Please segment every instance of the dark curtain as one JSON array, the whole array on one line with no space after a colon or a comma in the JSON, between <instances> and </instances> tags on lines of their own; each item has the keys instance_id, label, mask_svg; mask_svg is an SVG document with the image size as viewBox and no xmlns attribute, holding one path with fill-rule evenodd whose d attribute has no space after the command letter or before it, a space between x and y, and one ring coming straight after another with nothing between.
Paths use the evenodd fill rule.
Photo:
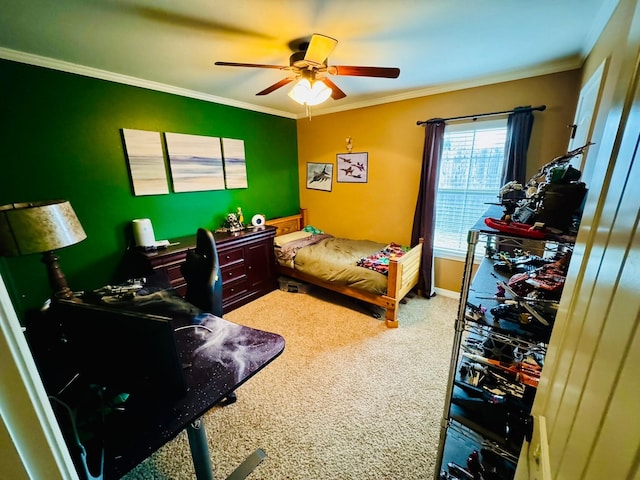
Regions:
<instances>
[{"instance_id":1,"label":"dark curtain","mask_svg":"<svg viewBox=\"0 0 640 480\"><path fill-rule=\"evenodd\" d=\"M441 119L431 119L426 124L424 149L418 197L414 218L411 241L412 246L418 245L420 237L424 239L422 254L422 259L419 286L425 297L429 298L435 294L433 276L433 244L435 224L435 199L438 181L439 165L443 148L443 140L446 123Z\"/></svg>"},{"instance_id":2,"label":"dark curtain","mask_svg":"<svg viewBox=\"0 0 640 480\"><path fill-rule=\"evenodd\" d=\"M530 107L516 107L508 117L507 130L507 135L505 145L505 163L503 169L501 181L501 186L509 182L516 181L524 185L526 181L526 164L527 152L534 120L534 117Z\"/></svg>"}]
</instances>

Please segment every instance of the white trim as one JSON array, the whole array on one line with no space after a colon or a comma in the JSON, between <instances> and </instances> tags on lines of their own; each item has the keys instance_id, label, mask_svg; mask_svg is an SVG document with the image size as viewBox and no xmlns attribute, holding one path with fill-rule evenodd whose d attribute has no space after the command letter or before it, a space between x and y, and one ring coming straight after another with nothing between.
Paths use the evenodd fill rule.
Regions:
<instances>
[{"instance_id":1,"label":"white trim","mask_svg":"<svg viewBox=\"0 0 640 480\"><path fill-rule=\"evenodd\" d=\"M294 119L302 117L300 115L238 101L160 83L76 64L0 47L0 58L27 64L39 66L80 75L153 90L205 101L288 118Z\"/></svg>"},{"instance_id":2,"label":"white trim","mask_svg":"<svg viewBox=\"0 0 640 480\"><path fill-rule=\"evenodd\" d=\"M463 263L466 261L466 250L460 253L449 250L438 249L434 248L433 254L435 258L438 258L447 260L456 261ZM482 260L482 255L474 255L474 264L479 264Z\"/></svg>"},{"instance_id":3,"label":"white trim","mask_svg":"<svg viewBox=\"0 0 640 480\"><path fill-rule=\"evenodd\" d=\"M449 298L455 299L459 301L460 299L460 293L458 292L453 291L436 287L434 290L437 295Z\"/></svg>"},{"instance_id":4,"label":"white trim","mask_svg":"<svg viewBox=\"0 0 640 480\"><path fill-rule=\"evenodd\" d=\"M60 430L12 304L2 277L0 273L0 366L0 413L15 447L30 478L35 479L41 478L78 480L78 476Z\"/></svg>"},{"instance_id":5,"label":"white trim","mask_svg":"<svg viewBox=\"0 0 640 480\"><path fill-rule=\"evenodd\" d=\"M317 116L373 106L445 93L465 89L534 77L578 69L582 67L584 59L575 57L569 59L530 68L525 68L461 82L452 82L425 88L413 90L383 97L326 108L314 107L312 114ZM305 114L298 114L297 118L306 118Z\"/></svg>"},{"instance_id":6,"label":"white trim","mask_svg":"<svg viewBox=\"0 0 640 480\"><path fill-rule=\"evenodd\" d=\"M466 259L466 252L460 252L460 253L449 250L445 250L434 248L433 253L433 257L448 260L463 262L464 263Z\"/></svg>"},{"instance_id":7,"label":"white trim","mask_svg":"<svg viewBox=\"0 0 640 480\"><path fill-rule=\"evenodd\" d=\"M181 88L169 85L107 71L50 58L0 47L0 58L100 79L201 100L292 119L302 119L308 116L303 112L288 112ZM412 90L401 93L330 107L331 103L325 103L326 107L312 107L312 115L317 116L423 97L464 89L572 70L581 67L584 59L577 57L530 68L524 68L466 81L452 82L431 87Z\"/></svg>"}]
</instances>

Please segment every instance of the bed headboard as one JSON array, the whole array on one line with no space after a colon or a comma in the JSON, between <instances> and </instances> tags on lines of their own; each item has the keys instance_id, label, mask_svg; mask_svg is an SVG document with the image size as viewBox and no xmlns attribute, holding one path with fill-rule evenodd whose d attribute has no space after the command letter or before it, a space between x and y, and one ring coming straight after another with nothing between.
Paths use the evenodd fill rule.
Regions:
<instances>
[{"instance_id":1,"label":"bed headboard","mask_svg":"<svg viewBox=\"0 0 640 480\"><path fill-rule=\"evenodd\" d=\"M296 231L302 230L307 225L307 213L305 208L301 208L299 214L289 216L266 220L265 224L277 227L276 236L282 235Z\"/></svg>"}]
</instances>

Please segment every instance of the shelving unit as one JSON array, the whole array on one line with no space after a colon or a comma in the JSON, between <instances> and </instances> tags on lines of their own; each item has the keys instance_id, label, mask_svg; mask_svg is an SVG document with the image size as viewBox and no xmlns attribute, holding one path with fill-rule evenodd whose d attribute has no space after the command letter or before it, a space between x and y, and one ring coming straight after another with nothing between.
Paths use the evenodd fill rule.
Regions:
<instances>
[{"instance_id":1,"label":"shelving unit","mask_svg":"<svg viewBox=\"0 0 640 480\"><path fill-rule=\"evenodd\" d=\"M485 217L500 218L502 211L500 207L491 207L468 233L468 243L446 395L435 479L508 480L513 478L522 443L531 428L530 414L564 282L564 276L574 243L573 237L551 235L542 239L533 239L505 233L489 228L484 221ZM483 254L479 266L474 263L481 250Z\"/></svg>"}]
</instances>

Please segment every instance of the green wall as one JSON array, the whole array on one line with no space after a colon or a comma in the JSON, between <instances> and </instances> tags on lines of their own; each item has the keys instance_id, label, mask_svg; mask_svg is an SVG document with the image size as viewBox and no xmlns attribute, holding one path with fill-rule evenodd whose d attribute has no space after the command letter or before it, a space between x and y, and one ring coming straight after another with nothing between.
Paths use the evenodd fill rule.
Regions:
<instances>
[{"instance_id":1,"label":"green wall","mask_svg":"<svg viewBox=\"0 0 640 480\"><path fill-rule=\"evenodd\" d=\"M59 251L61 266L72 290L88 290L119 280L124 254L130 242L130 220L137 218L151 218L156 239L169 239L195 233L198 227L219 228L226 214L240 206L248 219L255 213L263 213L269 218L297 213L299 204L296 124L294 120L159 92L8 61L0 60L0 96L4 121L0 133L2 164L0 180L0 204L57 199L70 200L88 236L85 241ZM244 139L248 184L247 189L181 193L137 197L133 195L120 132L121 128L192 134ZM0 269L20 317L29 309L39 307L49 294L45 271L38 254L29 256L0 259Z\"/></svg>"}]
</instances>

